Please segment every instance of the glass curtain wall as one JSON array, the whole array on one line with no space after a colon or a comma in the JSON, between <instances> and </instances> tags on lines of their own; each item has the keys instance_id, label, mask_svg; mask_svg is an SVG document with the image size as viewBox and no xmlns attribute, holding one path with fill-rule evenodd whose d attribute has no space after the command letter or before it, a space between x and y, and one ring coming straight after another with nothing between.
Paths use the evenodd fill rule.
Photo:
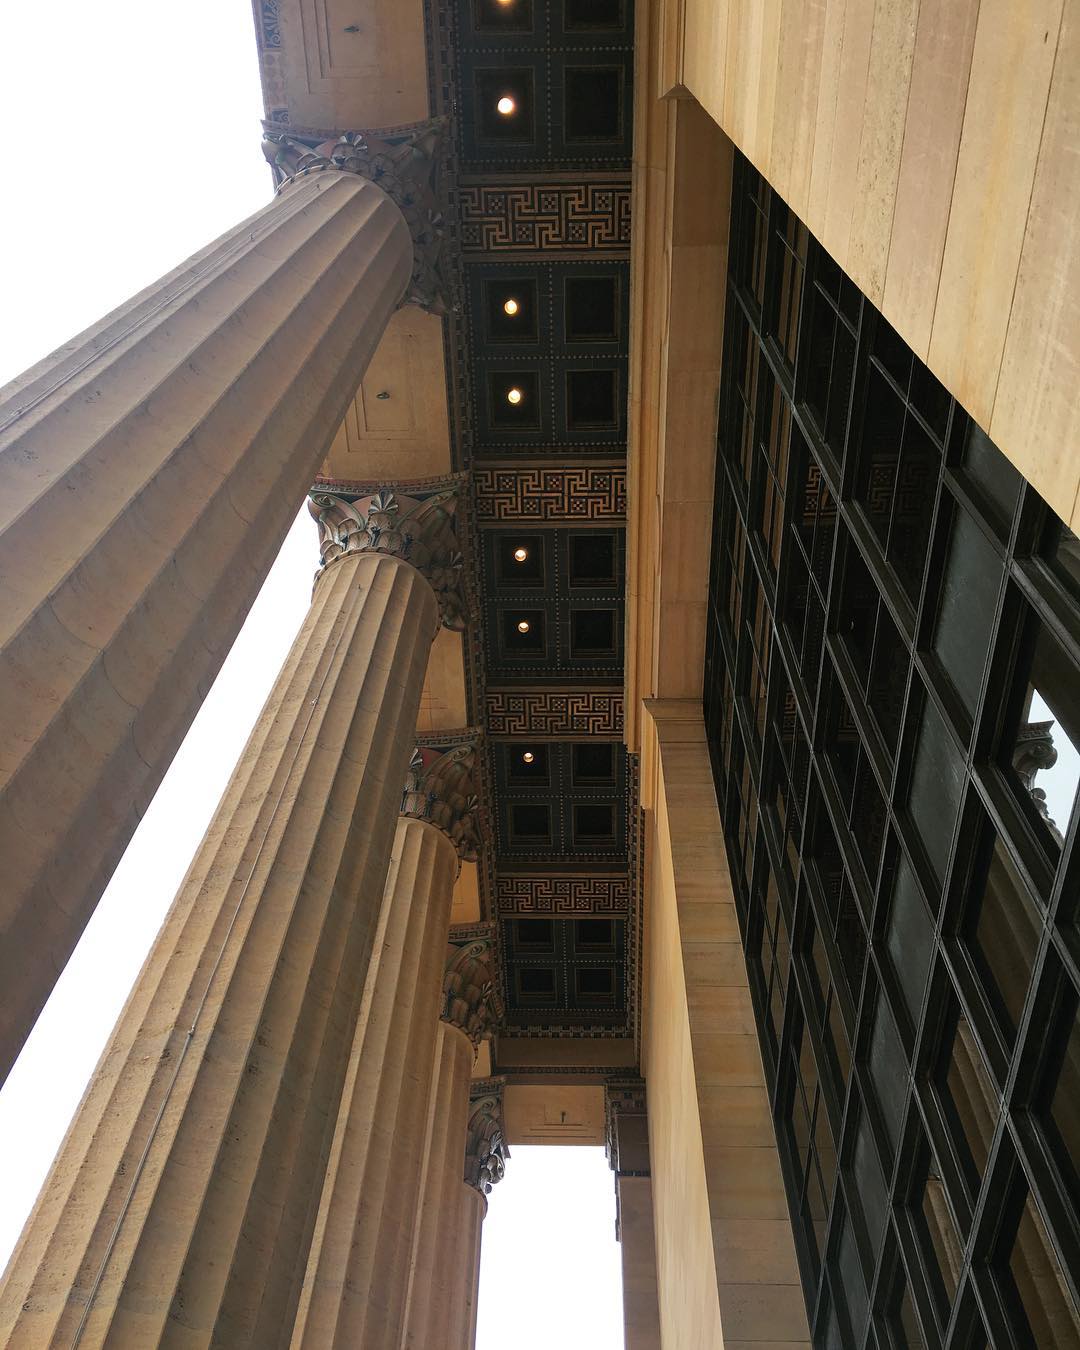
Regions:
<instances>
[{"instance_id":1,"label":"glass curtain wall","mask_svg":"<svg viewBox=\"0 0 1080 1350\"><path fill-rule=\"evenodd\" d=\"M1080 982L1078 788L1080 781L1080 545L746 161L736 156L704 700L707 731L815 1344L830 1347L1080 1346Z\"/></svg>"}]
</instances>

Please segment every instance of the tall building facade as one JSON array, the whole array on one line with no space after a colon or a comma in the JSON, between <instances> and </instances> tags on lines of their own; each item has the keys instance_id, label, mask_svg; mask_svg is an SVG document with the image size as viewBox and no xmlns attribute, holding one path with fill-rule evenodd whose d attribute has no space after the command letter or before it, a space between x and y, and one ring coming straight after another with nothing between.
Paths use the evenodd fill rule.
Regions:
<instances>
[{"instance_id":1,"label":"tall building facade","mask_svg":"<svg viewBox=\"0 0 1080 1350\"><path fill-rule=\"evenodd\" d=\"M0 412L3 776L3 1068L10 1066L307 494L319 564L310 612L106 1050L0 1287L0 1343L15 1346L471 1347L484 1212L515 1143L605 1143L616 1179L627 1348L1080 1345L1078 1147L1080 588L1076 235L1079 19L1070 5L743 4L740 0L456 0L422 5L256 0L273 199L266 208L7 388Z\"/></svg>"}]
</instances>

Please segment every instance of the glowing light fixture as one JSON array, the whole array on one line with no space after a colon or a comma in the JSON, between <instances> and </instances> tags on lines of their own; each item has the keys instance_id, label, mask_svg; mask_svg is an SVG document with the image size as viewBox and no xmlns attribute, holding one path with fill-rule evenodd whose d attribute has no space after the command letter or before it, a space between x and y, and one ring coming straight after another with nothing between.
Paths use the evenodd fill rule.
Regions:
<instances>
[{"instance_id":1,"label":"glowing light fixture","mask_svg":"<svg viewBox=\"0 0 1080 1350\"><path fill-rule=\"evenodd\" d=\"M516 406L522 401L523 395L520 389L513 387L506 394L507 401L512 405Z\"/></svg>"},{"instance_id":2,"label":"glowing light fixture","mask_svg":"<svg viewBox=\"0 0 1080 1350\"><path fill-rule=\"evenodd\" d=\"M508 298L503 305L504 312L509 316L515 316L519 311L519 305L515 298Z\"/></svg>"},{"instance_id":3,"label":"glowing light fixture","mask_svg":"<svg viewBox=\"0 0 1080 1350\"><path fill-rule=\"evenodd\" d=\"M515 111L517 106L515 101L511 96L504 95L498 99L496 106L498 112L503 116L511 116Z\"/></svg>"},{"instance_id":4,"label":"glowing light fixture","mask_svg":"<svg viewBox=\"0 0 1080 1350\"><path fill-rule=\"evenodd\" d=\"M517 623L517 630L523 634L530 632L530 625L528 621L523 619Z\"/></svg>"},{"instance_id":5,"label":"glowing light fixture","mask_svg":"<svg viewBox=\"0 0 1080 1350\"><path fill-rule=\"evenodd\" d=\"M513 553L513 557L516 562L521 563L527 560L528 556L528 552L526 548L522 547L517 547Z\"/></svg>"},{"instance_id":6,"label":"glowing light fixture","mask_svg":"<svg viewBox=\"0 0 1080 1350\"><path fill-rule=\"evenodd\" d=\"M525 751L522 756L523 763L529 764L533 763L535 757L532 751Z\"/></svg>"}]
</instances>

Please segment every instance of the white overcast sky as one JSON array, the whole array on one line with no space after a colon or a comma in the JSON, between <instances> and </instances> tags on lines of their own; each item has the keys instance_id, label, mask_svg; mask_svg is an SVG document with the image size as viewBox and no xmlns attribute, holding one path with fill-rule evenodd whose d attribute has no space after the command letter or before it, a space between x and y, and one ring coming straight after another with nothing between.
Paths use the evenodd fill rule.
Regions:
<instances>
[{"instance_id":1,"label":"white overcast sky","mask_svg":"<svg viewBox=\"0 0 1080 1350\"><path fill-rule=\"evenodd\" d=\"M0 4L0 119L10 146L0 197L0 385L268 201L271 176L259 153L261 102L249 0L187 0L182 9L145 0L51 0L51 4ZM4 1265L90 1074L306 609L316 554L314 528L304 515L298 518L230 656L0 1096L0 1266ZM518 1149L492 1200L485 1231L478 1350L535 1350L555 1344L575 1350L622 1350L621 1297L612 1179L600 1149Z\"/></svg>"}]
</instances>

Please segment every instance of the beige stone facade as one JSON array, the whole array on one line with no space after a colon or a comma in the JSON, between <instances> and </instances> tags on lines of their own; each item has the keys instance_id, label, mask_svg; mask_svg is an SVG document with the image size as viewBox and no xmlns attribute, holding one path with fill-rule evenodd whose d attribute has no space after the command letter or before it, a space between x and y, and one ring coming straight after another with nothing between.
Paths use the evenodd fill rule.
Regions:
<instances>
[{"instance_id":1,"label":"beige stone facade","mask_svg":"<svg viewBox=\"0 0 1080 1350\"><path fill-rule=\"evenodd\" d=\"M1079 525L1077 256L1078 17L1069 4L636 0L630 37L595 62L593 28L630 23L625 3L586 20L579 0L370 5L361 24L330 0L262 0L255 7L276 198L261 212L8 387L0 404L1 719L0 1076L10 1067L232 641L306 492L323 558L309 614L104 1054L0 1287L2 1346L472 1350L485 1200L514 1144L607 1144L618 1198L627 1350L809 1346L822 1340L791 1205L703 708L734 165L743 155L1064 524ZM520 34L563 61L565 143L527 75ZM484 129L498 78L528 111L533 140ZM579 89L615 70L619 114L609 125ZM1029 1235L1023 1255L1044 1289L1073 1281Z\"/></svg>"}]
</instances>

